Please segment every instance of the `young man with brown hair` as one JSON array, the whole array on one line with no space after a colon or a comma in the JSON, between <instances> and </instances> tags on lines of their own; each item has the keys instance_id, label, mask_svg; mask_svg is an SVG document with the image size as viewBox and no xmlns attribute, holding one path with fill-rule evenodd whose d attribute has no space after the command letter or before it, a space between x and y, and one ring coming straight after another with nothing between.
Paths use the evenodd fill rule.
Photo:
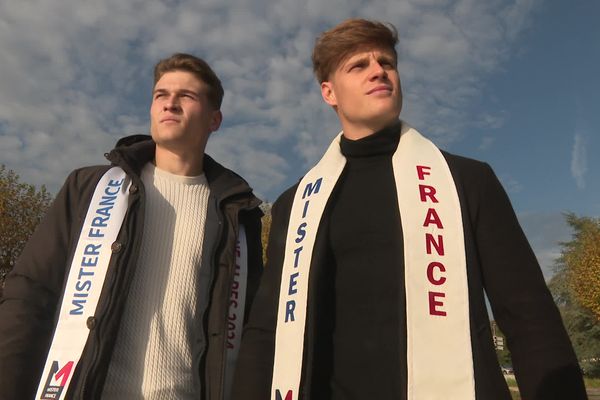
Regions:
<instances>
[{"instance_id":1,"label":"young man with brown hair","mask_svg":"<svg viewBox=\"0 0 600 400\"><path fill-rule=\"evenodd\" d=\"M443 152L399 118L402 100L395 47L398 37L392 25L352 18L319 36L313 52L313 64L324 101L336 111L344 132L335 139L319 163L305 175L299 183L283 193L273 206L267 266L244 335L234 386L234 398L251 400L338 399L511 399L496 357L484 297L487 292L497 322L506 335L523 399L584 399L585 391L575 355L537 263L501 185L487 164Z\"/></svg>"},{"instance_id":2,"label":"young man with brown hair","mask_svg":"<svg viewBox=\"0 0 600 400\"><path fill-rule=\"evenodd\" d=\"M12 273L8 276L0 313L0 399L37 399L228 399L245 311L249 309L262 270L259 201L243 178L222 166L204 153L210 134L219 128L222 118L220 109L223 95L222 83L204 60L185 54L176 54L156 64L150 112L151 136L139 135L121 139L107 157L112 166L94 166L75 170L68 178L44 220L32 236Z\"/></svg>"}]
</instances>

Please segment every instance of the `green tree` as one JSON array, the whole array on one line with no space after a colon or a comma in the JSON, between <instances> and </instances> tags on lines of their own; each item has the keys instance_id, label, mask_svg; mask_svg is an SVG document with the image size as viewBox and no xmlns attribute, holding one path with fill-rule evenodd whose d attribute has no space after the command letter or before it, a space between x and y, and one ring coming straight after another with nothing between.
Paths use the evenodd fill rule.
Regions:
<instances>
[{"instance_id":1,"label":"green tree","mask_svg":"<svg viewBox=\"0 0 600 400\"><path fill-rule=\"evenodd\" d=\"M558 261L560 269L564 270L569 291L577 302L583 307L588 310L600 321L600 219L585 217L578 217L573 214L566 214L567 223L574 229L573 241L563 243L563 249L561 257Z\"/></svg>"},{"instance_id":2,"label":"green tree","mask_svg":"<svg viewBox=\"0 0 600 400\"><path fill-rule=\"evenodd\" d=\"M12 269L25 244L47 210L51 201L51 196L43 185L38 191L33 185L20 182L18 174L0 164L0 296L3 287L6 274Z\"/></svg>"},{"instance_id":3,"label":"green tree","mask_svg":"<svg viewBox=\"0 0 600 400\"><path fill-rule=\"evenodd\" d=\"M600 315L598 307L600 303L599 291L600 283L599 279L600 273L600 220L587 217L578 217L570 213L565 215L567 222L573 229L573 240L561 244L562 248L561 255L556 261L555 266L556 273L549 284L550 289L560 310L566 328L583 370L590 376L600 377Z\"/></svg>"}]
</instances>

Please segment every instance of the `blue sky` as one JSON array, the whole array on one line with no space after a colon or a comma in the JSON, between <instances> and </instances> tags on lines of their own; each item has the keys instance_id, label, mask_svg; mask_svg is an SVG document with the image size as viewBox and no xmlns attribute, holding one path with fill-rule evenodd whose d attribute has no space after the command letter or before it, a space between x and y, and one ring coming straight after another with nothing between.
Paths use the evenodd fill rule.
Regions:
<instances>
[{"instance_id":1,"label":"blue sky","mask_svg":"<svg viewBox=\"0 0 600 400\"><path fill-rule=\"evenodd\" d=\"M0 4L0 162L19 173L23 181L45 185L55 194L70 170L84 165L104 163L102 155L123 135L147 132L152 67L157 60L179 51L190 52L205 58L222 78L225 88L224 125L209 141L208 153L246 177L259 195L271 202L317 160L339 128L334 113L322 102L310 68L310 53L317 33L349 17L376 18L394 23L400 33L400 71L405 97L402 117L448 151L489 162L502 181L547 276L559 249L558 242L570 239L570 232L561 213L568 211L591 216L600 216L600 185L596 177L600 167L600 81L596 75L600 69L600 2L592 0L456 0L368 1L358 0L277 0L124 0L78 1L34 0Z\"/></svg>"}]
</instances>

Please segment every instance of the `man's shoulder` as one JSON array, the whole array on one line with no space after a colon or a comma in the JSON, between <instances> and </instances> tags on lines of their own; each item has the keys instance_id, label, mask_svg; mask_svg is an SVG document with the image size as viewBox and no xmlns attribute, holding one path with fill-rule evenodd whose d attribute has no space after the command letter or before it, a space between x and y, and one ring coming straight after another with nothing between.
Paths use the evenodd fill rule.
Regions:
<instances>
[{"instance_id":1,"label":"man's shoulder","mask_svg":"<svg viewBox=\"0 0 600 400\"><path fill-rule=\"evenodd\" d=\"M476 159L454 154L444 150L440 150L449 165L451 169L458 169L462 171L488 169L489 165L485 162Z\"/></svg>"},{"instance_id":2,"label":"man's shoulder","mask_svg":"<svg viewBox=\"0 0 600 400\"><path fill-rule=\"evenodd\" d=\"M455 178L465 182L474 181L480 182L487 179L494 174L492 169L487 162L482 161L467 157L454 154L441 150L442 153L449 167L452 174Z\"/></svg>"},{"instance_id":3,"label":"man's shoulder","mask_svg":"<svg viewBox=\"0 0 600 400\"><path fill-rule=\"evenodd\" d=\"M204 154L204 172L211 192L217 199L221 199L237 195L241 195L247 198L258 206L261 201L254 195L253 190L246 179L233 170L222 165L207 154Z\"/></svg>"},{"instance_id":4,"label":"man's shoulder","mask_svg":"<svg viewBox=\"0 0 600 400\"><path fill-rule=\"evenodd\" d=\"M300 181L284 190L277 198L273 205L273 209L280 210L287 210L288 214L292 206L295 194L299 185Z\"/></svg>"},{"instance_id":5,"label":"man's shoulder","mask_svg":"<svg viewBox=\"0 0 600 400\"><path fill-rule=\"evenodd\" d=\"M488 196L493 193L493 197L502 193L502 186L498 178L492 168L488 163L470 158L456 155L442 151L458 189L471 197L481 198L483 196Z\"/></svg>"},{"instance_id":6,"label":"man's shoulder","mask_svg":"<svg viewBox=\"0 0 600 400\"><path fill-rule=\"evenodd\" d=\"M62 190L67 191L70 197L75 196L89 197L88 193L94 189L100 179L111 167L110 165L94 165L92 166L86 166L75 169L68 175L63 186Z\"/></svg>"},{"instance_id":7,"label":"man's shoulder","mask_svg":"<svg viewBox=\"0 0 600 400\"><path fill-rule=\"evenodd\" d=\"M107 165L89 165L91 166L86 166L75 169L71 172L67 178L67 181L71 180L75 181L80 184L84 184L89 181L98 181L102 175L107 171L113 166Z\"/></svg>"}]
</instances>

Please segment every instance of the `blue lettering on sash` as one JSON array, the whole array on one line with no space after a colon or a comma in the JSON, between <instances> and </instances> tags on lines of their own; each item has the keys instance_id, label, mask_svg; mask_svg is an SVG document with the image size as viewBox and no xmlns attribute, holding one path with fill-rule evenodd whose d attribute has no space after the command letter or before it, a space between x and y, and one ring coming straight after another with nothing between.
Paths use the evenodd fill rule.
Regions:
<instances>
[{"instance_id":1,"label":"blue lettering on sash","mask_svg":"<svg viewBox=\"0 0 600 400\"><path fill-rule=\"evenodd\" d=\"M90 280L85 280L87 281L78 281L76 284L76 290L79 291L88 291L91 289L92 283ZM86 296L87 298L87 293Z\"/></svg>"},{"instance_id":2,"label":"blue lettering on sash","mask_svg":"<svg viewBox=\"0 0 600 400\"><path fill-rule=\"evenodd\" d=\"M107 187L106 187L104 191L107 195L111 196L115 196L119 193L120 187L122 184L124 180L117 181L111 180L110 180ZM116 188L112 191L109 189L112 187Z\"/></svg>"},{"instance_id":3,"label":"blue lettering on sash","mask_svg":"<svg viewBox=\"0 0 600 400\"><path fill-rule=\"evenodd\" d=\"M86 302L94 282L90 279L85 279L85 277L93 277L95 274L95 268L98 264L102 243L98 244L89 243L85 246L82 259L79 264L78 279L75 283L75 290L72 301L73 308L68 313L72 315L83 315ZM124 180L116 181L111 179L103 190L104 194L95 206L95 215L92 219L88 234L83 240L97 238L101 238L105 236L101 228L106 228L111 217L111 212L115 205L119 192Z\"/></svg>"},{"instance_id":4,"label":"blue lettering on sash","mask_svg":"<svg viewBox=\"0 0 600 400\"><path fill-rule=\"evenodd\" d=\"M92 221L92 227L105 227L107 226L106 221L110 220L109 219L109 217L104 218L102 217L94 217Z\"/></svg>"},{"instance_id":5,"label":"blue lettering on sash","mask_svg":"<svg viewBox=\"0 0 600 400\"><path fill-rule=\"evenodd\" d=\"M92 267L96 266L98 261L98 257L91 258L87 257L83 257L81 265L83 267Z\"/></svg>"},{"instance_id":6,"label":"blue lettering on sash","mask_svg":"<svg viewBox=\"0 0 600 400\"><path fill-rule=\"evenodd\" d=\"M313 195L319 193L323 178L321 177L305 185L302 200ZM285 323L295 321L295 317L294 313L296 305L295 300L291 299L286 301L285 312ZM299 271L289 275L289 279L288 296L296 295L298 290L296 286L299 275ZM297 244L302 242L306 236L307 232L307 222L302 222L298 227L296 232L298 236L294 239ZM303 250L303 245L293 250L295 255L294 260L294 268L298 268L300 252ZM302 218L306 218L309 206L309 201L306 200L303 207ZM289 397L291 392L286 393L286 399Z\"/></svg>"},{"instance_id":7,"label":"blue lettering on sash","mask_svg":"<svg viewBox=\"0 0 600 400\"><path fill-rule=\"evenodd\" d=\"M105 220L108 220L110 217L111 216L110 211L112 210L113 206L109 206L107 207L99 208L96 210L96 214L102 215L106 217ZM97 218L99 218L98 216ZM106 226L105 224L104 226Z\"/></svg>"},{"instance_id":8,"label":"blue lettering on sash","mask_svg":"<svg viewBox=\"0 0 600 400\"><path fill-rule=\"evenodd\" d=\"M285 323L289 322L289 321L293 322L295 321L294 314L295 304L296 306L295 300L288 300L286 303L286 310Z\"/></svg>"},{"instance_id":9,"label":"blue lettering on sash","mask_svg":"<svg viewBox=\"0 0 600 400\"><path fill-rule=\"evenodd\" d=\"M307 214L309 202L309 200L306 200L303 211L302 218L305 218Z\"/></svg>"},{"instance_id":10,"label":"blue lettering on sash","mask_svg":"<svg viewBox=\"0 0 600 400\"><path fill-rule=\"evenodd\" d=\"M108 184L108 186L119 187L123 184L124 180L124 179L117 181L111 179Z\"/></svg>"},{"instance_id":11,"label":"blue lettering on sash","mask_svg":"<svg viewBox=\"0 0 600 400\"><path fill-rule=\"evenodd\" d=\"M102 247L102 244L97 245L91 244L87 244L84 251L84 255L98 255L100 254L98 250L98 249Z\"/></svg>"},{"instance_id":12,"label":"blue lettering on sash","mask_svg":"<svg viewBox=\"0 0 600 400\"><path fill-rule=\"evenodd\" d=\"M318 178L314 183L311 182L306 185L303 194L302 199L306 199L304 198L311 196L314 192L315 194L319 192L322 181L322 178Z\"/></svg>"},{"instance_id":13,"label":"blue lettering on sash","mask_svg":"<svg viewBox=\"0 0 600 400\"><path fill-rule=\"evenodd\" d=\"M101 206L114 206L114 201L115 201L117 197L116 195L111 195L113 196L102 196L101 200L99 204Z\"/></svg>"},{"instance_id":14,"label":"blue lettering on sash","mask_svg":"<svg viewBox=\"0 0 600 400\"><path fill-rule=\"evenodd\" d=\"M90 228L88 235L88 237L99 238L104 237L104 233L101 232L100 229L98 229Z\"/></svg>"},{"instance_id":15,"label":"blue lettering on sash","mask_svg":"<svg viewBox=\"0 0 600 400\"><path fill-rule=\"evenodd\" d=\"M84 306L87 301L88 300L83 299L79 300L80 299L72 299L72 304L77 308L70 310L69 314L72 315L82 315L83 313Z\"/></svg>"},{"instance_id":16,"label":"blue lettering on sash","mask_svg":"<svg viewBox=\"0 0 600 400\"><path fill-rule=\"evenodd\" d=\"M296 243L301 243L306 235L306 228L307 224L308 223L304 222L298 227L297 232L298 236L295 240Z\"/></svg>"},{"instance_id":17,"label":"blue lettering on sash","mask_svg":"<svg viewBox=\"0 0 600 400\"><path fill-rule=\"evenodd\" d=\"M294 250L295 255L294 268L297 268L298 266L300 252L302 251L303 247L301 246Z\"/></svg>"},{"instance_id":18,"label":"blue lettering on sash","mask_svg":"<svg viewBox=\"0 0 600 400\"><path fill-rule=\"evenodd\" d=\"M296 279L299 275L298 271L290 276L289 288L288 293L290 295L297 293L297 289L295 287L297 283Z\"/></svg>"},{"instance_id":19,"label":"blue lettering on sash","mask_svg":"<svg viewBox=\"0 0 600 400\"><path fill-rule=\"evenodd\" d=\"M82 265L82 269L81 267L78 275L78 279L81 280L83 277L88 276L93 276L94 274L94 272L92 271L85 271Z\"/></svg>"}]
</instances>

